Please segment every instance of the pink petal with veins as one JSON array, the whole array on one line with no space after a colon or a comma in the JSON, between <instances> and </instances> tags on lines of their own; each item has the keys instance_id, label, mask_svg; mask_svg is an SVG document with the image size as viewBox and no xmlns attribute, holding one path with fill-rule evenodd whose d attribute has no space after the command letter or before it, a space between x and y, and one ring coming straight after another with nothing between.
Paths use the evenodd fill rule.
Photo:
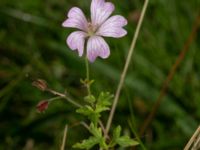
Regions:
<instances>
[{"instance_id":1,"label":"pink petal with veins","mask_svg":"<svg viewBox=\"0 0 200 150\"><path fill-rule=\"evenodd\" d=\"M92 0L91 7L91 16L92 24L95 26L99 26L111 15L115 8L113 4L109 2L105 2L104 0Z\"/></svg>"},{"instance_id":2,"label":"pink petal with veins","mask_svg":"<svg viewBox=\"0 0 200 150\"><path fill-rule=\"evenodd\" d=\"M66 27L77 28L82 30L85 31L87 30L87 20L84 14L81 9L77 7L73 7L73 9L72 7L68 13L68 19L65 20L62 24L62 26Z\"/></svg>"},{"instance_id":3,"label":"pink petal with veins","mask_svg":"<svg viewBox=\"0 0 200 150\"><path fill-rule=\"evenodd\" d=\"M96 33L96 35L104 36L106 37L110 37L119 38L125 36L127 33L127 31L122 28L123 26L127 25L127 21L124 17L119 15L116 15L111 17L103 23Z\"/></svg>"},{"instance_id":4,"label":"pink petal with veins","mask_svg":"<svg viewBox=\"0 0 200 150\"><path fill-rule=\"evenodd\" d=\"M88 35L84 32L80 31L76 31L74 32L73 32L69 35L67 39L67 43L70 48L70 49L74 50L78 50L79 56L82 56L83 54L85 39L85 37Z\"/></svg>"},{"instance_id":5,"label":"pink petal with veins","mask_svg":"<svg viewBox=\"0 0 200 150\"><path fill-rule=\"evenodd\" d=\"M105 59L106 57L107 59L110 54L110 50L108 45L102 37L98 36L92 36L88 39L87 48L87 58L88 58L90 62L94 62L95 60L98 56Z\"/></svg>"}]
</instances>

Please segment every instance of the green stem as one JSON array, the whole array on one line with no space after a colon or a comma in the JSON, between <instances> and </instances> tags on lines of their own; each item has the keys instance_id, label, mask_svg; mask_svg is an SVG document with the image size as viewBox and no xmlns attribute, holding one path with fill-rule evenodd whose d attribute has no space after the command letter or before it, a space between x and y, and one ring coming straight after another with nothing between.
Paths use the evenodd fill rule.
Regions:
<instances>
[{"instance_id":1,"label":"green stem","mask_svg":"<svg viewBox=\"0 0 200 150\"><path fill-rule=\"evenodd\" d=\"M86 73L86 78L87 80L86 83L87 81L86 85L88 93L88 95L91 95L90 85L90 81L89 70L89 63L87 57L85 57Z\"/></svg>"},{"instance_id":2,"label":"green stem","mask_svg":"<svg viewBox=\"0 0 200 150\"><path fill-rule=\"evenodd\" d=\"M60 96L56 96L58 97L54 97L47 100L50 102L51 102L55 100L61 99L61 97Z\"/></svg>"}]
</instances>

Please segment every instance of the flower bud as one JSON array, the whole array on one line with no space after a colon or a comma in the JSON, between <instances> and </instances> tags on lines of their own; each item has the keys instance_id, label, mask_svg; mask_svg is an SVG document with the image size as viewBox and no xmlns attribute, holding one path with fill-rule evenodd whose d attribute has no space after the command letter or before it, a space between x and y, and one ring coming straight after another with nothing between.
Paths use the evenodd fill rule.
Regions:
<instances>
[{"instance_id":1,"label":"flower bud","mask_svg":"<svg viewBox=\"0 0 200 150\"><path fill-rule=\"evenodd\" d=\"M39 102L36 107L38 112L41 112L39 113L43 112L48 108L49 102L48 100L43 100Z\"/></svg>"},{"instance_id":2,"label":"flower bud","mask_svg":"<svg viewBox=\"0 0 200 150\"><path fill-rule=\"evenodd\" d=\"M32 85L41 90L41 91L45 91L47 89L47 85L46 81L41 79L37 79L37 80L32 82Z\"/></svg>"}]
</instances>

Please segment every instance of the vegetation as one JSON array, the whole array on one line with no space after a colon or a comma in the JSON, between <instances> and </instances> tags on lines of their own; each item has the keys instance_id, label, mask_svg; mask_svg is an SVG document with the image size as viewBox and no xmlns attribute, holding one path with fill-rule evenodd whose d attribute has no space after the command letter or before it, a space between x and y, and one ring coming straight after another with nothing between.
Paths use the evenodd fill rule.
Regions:
<instances>
[{"instance_id":1,"label":"vegetation","mask_svg":"<svg viewBox=\"0 0 200 150\"><path fill-rule=\"evenodd\" d=\"M90 133L80 124L79 120L88 121L78 113L74 113L76 108L64 98L60 98L51 102L47 110L43 113L38 113L35 108L40 101L55 97L55 93L42 91L32 86L32 82L38 79L44 79L50 89L62 93L66 93L78 103L83 104L83 100L88 91L79 80L85 78L85 62L84 58L79 58L76 52L71 51L66 44L66 38L73 29L66 29L61 26L62 22L66 19L66 15L69 9L74 6L80 6L89 17L89 10L90 0L82 0L78 1L70 0L62 0L58 1L52 0L21 0L17 2L13 0L1 0L0 5L0 101L0 149L12 150L10 149L41 150L47 149L52 150L59 149L62 143L63 133L64 129L67 123L68 127L66 145L66 149L71 149L76 142L89 137ZM200 0L150 0L138 39L131 63L120 97L114 117L111 130L115 132L121 131L122 135L129 135L133 138L135 138L141 143L136 149L169 150L183 149L190 138L198 126L200 115L200 65L199 61L200 55L200 35L197 30L198 26L195 22L196 18L200 15ZM110 45L111 51L111 56L105 60L99 59L90 65L90 79L94 79L94 83L91 86L91 90L95 97L99 96L100 91L108 91L113 94L115 93L124 64L136 27L144 1L136 0L122 1L112 0L116 7L115 14L121 14L128 19L128 25L125 27L128 32L127 36L118 40L109 38L106 39ZM142 128L147 117L150 113L159 95L161 89L173 65L184 47L188 50L171 79L167 90L147 129L144 133L140 135ZM108 113L104 112L101 115L103 123L107 121ZM192 30L194 30L194 34L190 37ZM189 45L186 45L188 39L190 39Z\"/></svg>"}]
</instances>

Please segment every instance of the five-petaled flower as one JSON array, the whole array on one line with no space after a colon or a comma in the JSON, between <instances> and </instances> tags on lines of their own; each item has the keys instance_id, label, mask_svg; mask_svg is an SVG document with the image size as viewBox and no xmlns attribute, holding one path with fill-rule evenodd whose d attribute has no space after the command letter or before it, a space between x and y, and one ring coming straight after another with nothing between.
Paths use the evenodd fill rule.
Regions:
<instances>
[{"instance_id":1,"label":"five-petaled flower","mask_svg":"<svg viewBox=\"0 0 200 150\"><path fill-rule=\"evenodd\" d=\"M79 57L80 56L82 56L84 50L85 40L87 40L87 46L86 44L87 53L86 55L90 62L94 62L95 60L98 56L105 59L106 57L107 59L110 54L110 50L108 45L102 37L110 37L119 38L125 36L128 32L122 28L127 24L127 20L122 16L120 15L110 16L114 10L114 5L110 2L105 2L105 0L92 0L91 5L90 12L91 10L91 21L88 21L80 8L76 7L71 8L69 12L68 13L68 18L64 21L62 25L65 27L77 28L81 30L80 31L76 31L71 33L67 39L67 43L71 50L78 50Z\"/></svg>"}]
</instances>

